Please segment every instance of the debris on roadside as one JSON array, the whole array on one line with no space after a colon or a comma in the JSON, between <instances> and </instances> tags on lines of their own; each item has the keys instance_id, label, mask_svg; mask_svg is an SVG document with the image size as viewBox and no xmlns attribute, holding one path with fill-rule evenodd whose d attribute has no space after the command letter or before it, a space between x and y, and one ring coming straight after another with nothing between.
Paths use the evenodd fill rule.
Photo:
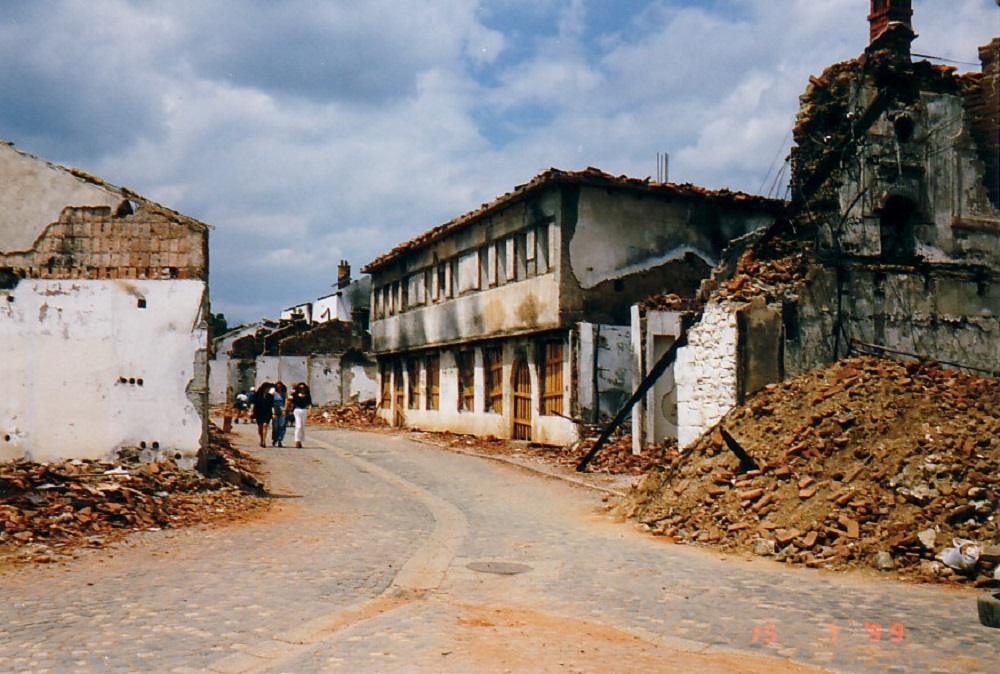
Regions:
<instances>
[{"instance_id":1,"label":"debris on roadside","mask_svg":"<svg viewBox=\"0 0 1000 674\"><path fill-rule=\"evenodd\" d=\"M376 401L371 400L345 405L332 405L312 406L309 411L308 422L339 427L355 427L386 426L385 422L377 416L377 406Z\"/></svg>"},{"instance_id":2,"label":"debris on roadside","mask_svg":"<svg viewBox=\"0 0 1000 674\"><path fill-rule=\"evenodd\" d=\"M1000 528L1000 381L956 372L931 362L904 363L858 356L766 388L726 415L715 430L649 473L618 506L618 512L656 534L681 543L704 544L731 551L771 556L787 563L826 568L870 567L896 571L902 577L931 582L991 583L999 558L975 554L980 548L994 550ZM728 447L721 431L726 430L756 462L757 470L741 470L739 458Z\"/></svg>"},{"instance_id":3,"label":"debris on roadside","mask_svg":"<svg viewBox=\"0 0 1000 674\"><path fill-rule=\"evenodd\" d=\"M71 460L58 463L11 463L0 465L0 559L9 563L37 562L45 563L76 554L82 548L101 548L119 540L131 531L152 530L242 520L268 506L262 496L264 488L258 476L259 467L253 459L235 448L213 427L210 435L209 476L179 467L171 461L140 463L137 453L121 452L118 461Z\"/></svg>"}]
</instances>

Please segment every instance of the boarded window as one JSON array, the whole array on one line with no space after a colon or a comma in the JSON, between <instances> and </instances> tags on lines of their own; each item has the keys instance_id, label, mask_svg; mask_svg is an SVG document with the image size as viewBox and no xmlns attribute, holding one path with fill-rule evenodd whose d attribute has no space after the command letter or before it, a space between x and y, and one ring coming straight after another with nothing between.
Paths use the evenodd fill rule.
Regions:
<instances>
[{"instance_id":1,"label":"boarded window","mask_svg":"<svg viewBox=\"0 0 1000 674\"><path fill-rule=\"evenodd\" d=\"M484 289L488 288L491 284L489 269L489 246L478 249L480 288Z\"/></svg>"},{"instance_id":2,"label":"boarded window","mask_svg":"<svg viewBox=\"0 0 1000 674\"><path fill-rule=\"evenodd\" d=\"M508 278L507 253L507 240L502 240L495 243L496 259L496 285L502 285L507 282Z\"/></svg>"},{"instance_id":3,"label":"boarded window","mask_svg":"<svg viewBox=\"0 0 1000 674\"><path fill-rule=\"evenodd\" d=\"M549 224L543 224L538 227L536 233L536 241L537 271L540 275L550 270L549 229Z\"/></svg>"},{"instance_id":4,"label":"boarded window","mask_svg":"<svg viewBox=\"0 0 1000 674\"><path fill-rule=\"evenodd\" d=\"M541 411L543 415L563 414L563 344L558 342L546 342L543 346L543 353Z\"/></svg>"},{"instance_id":5,"label":"boarded window","mask_svg":"<svg viewBox=\"0 0 1000 674\"><path fill-rule=\"evenodd\" d=\"M458 258L456 266L457 270L456 280L457 286L457 293L460 294L470 291L479 289L480 272L479 271L479 254L477 249L469 252L464 253Z\"/></svg>"},{"instance_id":6,"label":"boarded window","mask_svg":"<svg viewBox=\"0 0 1000 674\"><path fill-rule=\"evenodd\" d=\"M456 360L458 375L458 407L459 411L474 411L474 356L473 352L460 352L456 354Z\"/></svg>"},{"instance_id":7,"label":"boarded window","mask_svg":"<svg viewBox=\"0 0 1000 674\"><path fill-rule=\"evenodd\" d=\"M417 273L408 277L407 282L408 289L407 292L407 298L409 306L423 305L426 300L425 294L424 277L424 273Z\"/></svg>"},{"instance_id":8,"label":"boarded window","mask_svg":"<svg viewBox=\"0 0 1000 674\"><path fill-rule=\"evenodd\" d=\"M492 347L484 349L484 370L486 377L486 412L502 413L503 401L503 374L502 351L501 347Z\"/></svg>"},{"instance_id":9,"label":"boarded window","mask_svg":"<svg viewBox=\"0 0 1000 674\"><path fill-rule=\"evenodd\" d=\"M439 355L435 354L426 358L425 363L425 391L426 409L431 410L438 410L440 401L440 359Z\"/></svg>"},{"instance_id":10,"label":"boarded window","mask_svg":"<svg viewBox=\"0 0 1000 674\"><path fill-rule=\"evenodd\" d=\"M407 407L410 409L418 409L419 400L418 391L419 362L415 359L410 359L407 364L408 386L408 394Z\"/></svg>"},{"instance_id":11,"label":"boarded window","mask_svg":"<svg viewBox=\"0 0 1000 674\"><path fill-rule=\"evenodd\" d=\"M527 252L527 237L526 233L521 233L514 236L513 242L514 250L514 267L513 278L517 280L522 280L527 278L528 267Z\"/></svg>"},{"instance_id":12,"label":"boarded window","mask_svg":"<svg viewBox=\"0 0 1000 674\"><path fill-rule=\"evenodd\" d=\"M448 266L447 262L442 262L438 264L437 271L437 282L436 287L435 300L439 300L444 299L447 295L447 272Z\"/></svg>"}]
</instances>

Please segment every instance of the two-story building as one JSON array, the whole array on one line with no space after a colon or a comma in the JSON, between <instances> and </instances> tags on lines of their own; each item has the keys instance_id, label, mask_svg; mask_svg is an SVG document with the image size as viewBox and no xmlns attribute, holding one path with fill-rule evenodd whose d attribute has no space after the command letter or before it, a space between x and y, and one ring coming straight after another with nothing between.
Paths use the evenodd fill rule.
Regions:
<instances>
[{"instance_id":1,"label":"two-story building","mask_svg":"<svg viewBox=\"0 0 1000 674\"><path fill-rule=\"evenodd\" d=\"M575 173L551 169L497 199L394 248L365 266L372 283L371 333L379 364L379 388L382 417L397 425L560 444L573 443L579 436L578 424L613 414L631 392L630 306L639 299L664 291L692 297L731 239L771 223L786 204L750 195L612 176L592 168Z\"/></svg>"}]
</instances>

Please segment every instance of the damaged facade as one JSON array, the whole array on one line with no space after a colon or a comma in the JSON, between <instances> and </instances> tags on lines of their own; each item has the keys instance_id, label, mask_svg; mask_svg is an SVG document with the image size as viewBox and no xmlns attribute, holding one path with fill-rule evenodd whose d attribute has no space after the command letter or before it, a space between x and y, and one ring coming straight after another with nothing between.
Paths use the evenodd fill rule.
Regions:
<instances>
[{"instance_id":1,"label":"damaged facade","mask_svg":"<svg viewBox=\"0 0 1000 674\"><path fill-rule=\"evenodd\" d=\"M77 458L104 459L125 448L141 450L145 456L171 458L186 466L193 465L207 440L208 228L204 224L76 170L59 167L0 142L0 352L0 375L9 388L0 405L0 460L54 461Z\"/></svg>"},{"instance_id":2,"label":"damaged facade","mask_svg":"<svg viewBox=\"0 0 1000 674\"><path fill-rule=\"evenodd\" d=\"M769 223L783 210L783 203L741 194L611 176L594 169L571 173L552 169L494 201L403 244L364 267L372 278L372 340L379 363L380 414L392 424L563 445L579 439L579 423L595 422L615 411L631 392L630 304L664 287L682 296L692 297L730 240Z\"/></svg>"},{"instance_id":3,"label":"damaged facade","mask_svg":"<svg viewBox=\"0 0 1000 674\"><path fill-rule=\"evenodd\" d=\"M860 58L831 66L821 76L810 78L795 126L791 184L793 216L730 251L735 260L728 269L719 267L702 292L706 302L673 368L674 428L659 428L650 420L663 400L652 396L635 426L636 446L676 434L682 447L690 444L746 395L766 385L836 360L854 349L896 352L997 375L1000 368L1000 202L998 196L1000 151L1000 37L980 49L982 72L959 75L954 68L911 59L911 8L909 0L873 0L870 13L871 43ZM674 327L659 332L676 337L683 312L645 313L647 320Z\"/></svg>"},{"instance_id":4,"label":"damaged facade","mask_svg":"<svg viewBox=\"0 0 1000 674\"><path fill-rule=\"evenodd\" d=\"M284 309L278 321L265 321L237 328L215 339L213 344L211 400L213 404L232 404L235 394L255 387L266 381L284 381L288 386L301 381L309 385L314 403L339 405L376 399L375 364L370 352L370 338L367 330L369 314L370 280L367 276L352 280L348 261L341 261L338 267L335 291L313 302L303 303Z\"/></svg>"}]
</instances>

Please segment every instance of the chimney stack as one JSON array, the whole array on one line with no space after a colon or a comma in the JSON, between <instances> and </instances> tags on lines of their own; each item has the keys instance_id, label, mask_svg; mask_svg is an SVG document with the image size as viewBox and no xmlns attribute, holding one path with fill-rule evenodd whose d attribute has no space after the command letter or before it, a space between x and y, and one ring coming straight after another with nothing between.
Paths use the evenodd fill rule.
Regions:
<instances>
[{"instance_id":1,"label":"chimney stack","mask_svg":"<svg viewBox=\"0 0 1000 674\"><path fill-rule=\"evenodd\" d=\"M868 18L870 26L870 42L874 42L890 24L896 22L905 24L912 32L911 18L913 14L912 5L912 0L871 0L871 10Z\"/></svg>"},{"instance_id":2,"label":"chimney stack","mask_svg":"<svg viewBox=\"0 0 1000 674\"><path fill-rule=\"evenodd\" d=\"M349 285L351 281L351 267L347 260L341 260L337 269L337 282L336 286L338 289L342 289Z\"/></svg>"}]
</instances>

